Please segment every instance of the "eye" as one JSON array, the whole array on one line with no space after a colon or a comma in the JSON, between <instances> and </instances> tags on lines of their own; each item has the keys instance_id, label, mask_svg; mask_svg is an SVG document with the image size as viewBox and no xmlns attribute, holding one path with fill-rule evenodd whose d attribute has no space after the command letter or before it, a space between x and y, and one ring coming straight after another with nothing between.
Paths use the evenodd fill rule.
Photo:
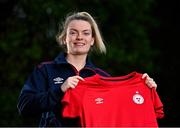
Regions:
<instances>
[{"instance_id":1,"label":"eye","mask_svg":"<svg viewBox=\"0 0 180 128\"><path fill-rule=\"evenodd\" d=\"M74 31L70 31L69 34L72 35L74 35L78 33Z\"/></svg>"},{"instance_id":2,"label":"eye","mask_svg":"<svg viewBox=\"0 0 180 128\"><path fill-rule=\"evenodd\" d=\"M84 35L90 35L92 33L88 32L85 32Z\"/></svg>"},{"instance_id":3,"label":"eye","mask_svg":"<svg viewBox=\"0 0 180 128\"><path fill-rule=\"evenodd\" d=\"M86 36L87 36L91 35L91 31L85 31L82 33Z\"/></svg>"}]
</instances>

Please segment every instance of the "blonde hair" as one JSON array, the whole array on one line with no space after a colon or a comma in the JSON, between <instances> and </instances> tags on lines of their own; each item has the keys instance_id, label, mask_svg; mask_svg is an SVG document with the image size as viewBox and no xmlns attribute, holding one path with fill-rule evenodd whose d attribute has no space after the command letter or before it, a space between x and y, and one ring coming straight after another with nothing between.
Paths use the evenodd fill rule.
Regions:
<instances>
[{"instance_id":1,"label":"blonde hair","mask_svg":"<svg viewBox=\"0 0 180 128\"><path fill-rule=\"evenodd\" d=\"M57 33L56 39L59 45L63 46L64 44L65 46L64 40L65 42L66 33L69 23L73 20L83 20L89 22L91 26L92 30L92 35L94 38L95 48L101 52L99 53L106 53L106 48L104 43L100 32L96 22L94 19L89 13L85 12L76 12L78 13L74 13L71 15L67 16L65 21L63 25L62 32L60 28L58 35Z\"/></svg>"}]
</instances>

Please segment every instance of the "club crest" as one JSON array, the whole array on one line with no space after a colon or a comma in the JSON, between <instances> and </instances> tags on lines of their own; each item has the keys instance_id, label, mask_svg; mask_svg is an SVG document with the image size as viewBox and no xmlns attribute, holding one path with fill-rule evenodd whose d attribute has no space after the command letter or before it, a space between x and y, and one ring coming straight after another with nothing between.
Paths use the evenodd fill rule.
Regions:
<instances>
[{"instance_id":1,"label":"club crest","mask_svg":"<svg viewBox=\"0 0 180 128\"><path fill-rule=\"evenodd\" d=\"M141 96L137 90L136 94L133 95L133 99L134 103L139 104L143 104L144 103L144 99L142 95Z\"/></svg>"}]
</instances>

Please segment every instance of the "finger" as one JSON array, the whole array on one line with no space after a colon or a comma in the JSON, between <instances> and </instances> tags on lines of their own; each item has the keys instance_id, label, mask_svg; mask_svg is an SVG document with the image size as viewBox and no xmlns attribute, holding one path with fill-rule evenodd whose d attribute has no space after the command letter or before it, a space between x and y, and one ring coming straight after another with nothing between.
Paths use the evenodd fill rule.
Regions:
<instances>
[{"instance_id":1,"label":"finger","mask_svg":"<svg viewBox=\"0 0 180 128\"><path fill-rule=\"evenodd\" d=\"M148 82L146 83L149 88L152 88L152 84Z\"/></svg>"},{"instance_id":2,"label":"finger","mask_svg":"<svg viewBox=\"0 0 180 128\"><path fill-rule=\"evenodd\" d=\"M71 82L78 83L79 81L79 79L78 78L74 78L74 80L73 78Z\"/></svg>"},{"instance_id":3,"label":"finger","mask_svg":"<svg viewBox=\"0 0 180 128\"><path fill-rule=\"evenodd\" d=\"M72 83L75 87L78 83L80 81L78 79L74 79L76 80L72 81Z\"/></svg>"},{"instance_id":4,"label":"finger","mask_svg":"<svg viewBox=\"0 0 180 128\"><path fill-rule=\"evenodd\" d=\"M75 87L76 86L72 84L68 86L70 87L68 88L70 88L74 89Z\"/></svg>"},{"instance_id":5,"label":"finger","mask_svg":"<svg viewBox=\"0 0 180 128\"><path fill-rule=\"evenodd\" d=\"M157 84L155 82L152 78L148 78L150 79L146 79L146 85L147 83L148 87L153 88L153 87L157 88Z\"/></svg>"},{"instance_id":6,"label":"finger","mask_svg":"<svg viewBox=\"0 0 180 128\"><path fill-rule=\"evenodd\" d=\"M70 77L69 80L70 84L72 82L74 82L78 83L79 79L77 76L72 76L74 77Z\"/></svg>"},{"instance_id":7,"label":"finger","mask_svg":"<svg viewBox=\"0 0 180 128\"><path fill-rule=\"evenodd\" d=\"M154 78L147 77L147 79L146 80L150 82L150 83L155 81L152 79Z\"/></svg>"},{"instance_id":8,"label":"finger","mask_svg":"<svg viewBox=\"0 0 180 128\"><path fill-rule=\"evenodd\" d=\"M79 81L81 81L77 78L75 78L75 79L71 81L71 83L73 86L77 86Z\"/></svg>"},{"instance_id":9,"label":"finger","mask_svg":"<svg viewBox=\"0 0 180 128\"><path fill-rule=\"evenodd\" d=\"M69 84L70 89L71 88L75 88L77 86L77 82L73 82L72 80L71 84Z\"/></svg>"},{"instance_id":10,"label":"finger","mask_svg":"<svg viewBox=\"0 0 180 128\"><path fill-rule=\"evenodd\" d=\"M151 85L151 87L157 88L157 83L156 85L155 81L151 81L149 82Z\"/></svg>"},{"instance_id":11,"label":"finger","mask_svg":"<svg viewBox=\"0 0 180 128\"><path fill-rule=\"evenodd\" d=\"M83 78L80 76L75 76L75 78L77 78L79 80L85 81L84 78Z\"/></svg>"},{"instance_id":12,"label":"finger","mask_svg":"<svg viewBox=\"0 0 180 128\"><path fill-rule=\"evenodd\" d=\"M145 77L149 77L147 73L145 73L142 75L142 79L147 78Z\"/></svg>"},{"instance_id":13,"label":"finger","mask_svg":"<svg viewBox=\"0 0 180 128\"><path fill-rule=\"evenodd\" d=\"M157 88L157 84L155 82L154 86L155 90Z\"/></svg>"},{"instance_id":14,"label":"finger","mask_svg":"<svg viewBox=\"0 0 180 128\"><path fill-rule=\"evenodd\" d=\"M149 86L150 86L150 84L148 80L146 79L145 83Z\"/></svg>"}]
</instances>

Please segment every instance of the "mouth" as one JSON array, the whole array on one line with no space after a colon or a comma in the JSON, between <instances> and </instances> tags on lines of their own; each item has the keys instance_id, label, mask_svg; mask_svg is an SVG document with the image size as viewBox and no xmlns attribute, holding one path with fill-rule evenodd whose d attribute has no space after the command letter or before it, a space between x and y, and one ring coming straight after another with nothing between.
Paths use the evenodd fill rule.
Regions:
<instances>
[{"instance_id":1,"label":"mouth","mask_svg":"<svg viewBox=\"0 0 180 128\"><path fill-rule=\"evenodd\" d=\"M84 46L86 44L82 42L75 42L74 45L77 46Z\"/></svg>"}]
</instances>

